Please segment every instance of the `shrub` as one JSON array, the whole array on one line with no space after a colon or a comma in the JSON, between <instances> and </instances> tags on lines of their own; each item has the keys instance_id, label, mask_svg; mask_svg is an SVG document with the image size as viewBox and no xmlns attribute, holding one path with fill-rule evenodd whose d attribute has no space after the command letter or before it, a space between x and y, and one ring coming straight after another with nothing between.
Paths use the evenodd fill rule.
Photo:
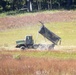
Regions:
<instances>
[{"instance_id":1,"label":"shrub","mask_svg":"<svg viewBox=\"0 0 76 75\"><path fill-rule=\"evenodd\" d=\"M10 8L10 5L6 5L6 10L10 10L11 6Z\"/></svg>"},{"instance_id":2,"label":"shrub","mask_svg":"<svg viewBox=\"0 0 76 75\"><path fill-rule=\"evenodd\" d=\"M0 6L0 12L2 12L3 8L4 7Z\"/></svg>"},{"instance_id":3,"label":"shrub","mask_svg":"<svg viewBox=\"0 0 76 75\"><path fill-rule=\"evenodd\" d=\"M13 54L13 59L20 59L20 55L18 54L14 55Z\"/></svg>"}]
</instances>

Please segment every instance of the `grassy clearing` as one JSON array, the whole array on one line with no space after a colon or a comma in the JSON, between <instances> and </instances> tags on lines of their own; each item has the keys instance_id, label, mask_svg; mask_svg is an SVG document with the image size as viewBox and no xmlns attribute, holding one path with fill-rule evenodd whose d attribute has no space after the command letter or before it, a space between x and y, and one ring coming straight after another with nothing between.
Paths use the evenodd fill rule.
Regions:
<instances>
[{"instance_id":1,"label":"grassy clearing","mask_svg":"<svg viewBox=\"0 0 76 75\"><path fill-rule=\"evenodd\" d=\"M61 51L34 51L30 50L26 51L11 51L11 50L9 51L0 49L1 50L0 53L0 75L76 75L76 51L74 52L71 51L71 53L69 50L65 52ZM38 33L38 29L39 31L40 24L39 24L32 26L28 26L16 29L11 29L0 32L0 47L9 47L13 45L15 45L15 41L20 39L24 39L25 37L25 35L33 35L34 40L36 40L36 43L45 43L45 41L49 43L47 39L45 39L39 34ZM45 24L46 27L58 35L62 38L62 45L60 46L76 46L76 22L74 21L75 22L71 21L73 22L53 22L49 23L51 22ZM20 15L22 16L25 14ZM46 10L47 14L49 11L47 12ZM29 12L28 15L30 15ZM20 16L19 14L18 16ZM3 16L4 18L4 15Z\"/></svg>"},{"instance_id":2,"label":"grassy clearing","mask_svg":"<svg viewBox=\"0 0 76 75\"><path fill-rule=\"evenodd\" d=\"M31 26L27 26L23 28L13 29L8 30L1 32L0 33L0 46L6 46L15 45L15 41L17 40L24 39L26 35L32 35L35 41L35 43L45 43L45 41L49 43L50 42L46 39L44 39L44 37L42 35L38 34L38 31L40 27L40 24L36 24L38 25ZM76 25L75 27L76 23L76 22L53 22L51 23L46 23L45 25L48 29L52 31L58 35L62 38L62 46L76 46Z\"/></svg>"}]
</instances>

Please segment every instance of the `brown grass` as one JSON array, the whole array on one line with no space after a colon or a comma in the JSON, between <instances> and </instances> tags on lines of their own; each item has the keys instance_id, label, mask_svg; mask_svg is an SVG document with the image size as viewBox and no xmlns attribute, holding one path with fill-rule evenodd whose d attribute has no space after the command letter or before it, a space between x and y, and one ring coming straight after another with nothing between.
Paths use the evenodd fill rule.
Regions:
<instances>
[{"instance_id":1,"label":"brown grass","mask_svg":"<svg viewBox=\"0 0 76 75\"><path fill-rule=\"evenodd\" d=\"M63 60L57 59L43 58L38 58L32 57L20 56L20 59L13 58L13 56L9 54L10 55L6 54L0 54L0 75L76 75L76 60L70 60L72 59L68 60Z\"/></svg>"},{"instance_id":2,"label":"brown grass","mask_svg":"<svg viewBox=\"0 0 76 75\"><path fill-rule=\"evenodd\" d=\"M26 26L31 25L35 25L39 23L39 21L46 22L63 22L76 21L76 11L59 11L61 12L53 13L39 13L35 15L30 14L32 15L17 16L9 16L1 18L0 19L0 30L10 29L13 28L17 28Z\"/></svg>"}]
</instances>

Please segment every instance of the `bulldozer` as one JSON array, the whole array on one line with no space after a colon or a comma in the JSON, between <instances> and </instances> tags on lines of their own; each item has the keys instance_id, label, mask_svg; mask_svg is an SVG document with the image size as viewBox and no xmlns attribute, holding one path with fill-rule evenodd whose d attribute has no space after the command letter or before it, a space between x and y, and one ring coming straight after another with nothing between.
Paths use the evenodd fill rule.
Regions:
<instances>
[{"instance_id":1,"label":"bulldozer","mask_svg":"<svg viewBox=\"0 0 76 75\"><path fill-rule=\"evenodd\" d=\"M61 43L61 38L57 35L51 31L46 28L42 22L39 22L43 25L39 28L41 29L37 32L40 34L45 38L52 42L53 44L51 45L57 45L60 40L60 45ZM25 48L29 49L30 48L34 49L39 48L37 47L41 44L34 44L33 36L31 35L27 35L24 40L20 40L16 41L16 45L17 43L16 48L20 48L24 50Z\"/></svg>"}]
</instances>

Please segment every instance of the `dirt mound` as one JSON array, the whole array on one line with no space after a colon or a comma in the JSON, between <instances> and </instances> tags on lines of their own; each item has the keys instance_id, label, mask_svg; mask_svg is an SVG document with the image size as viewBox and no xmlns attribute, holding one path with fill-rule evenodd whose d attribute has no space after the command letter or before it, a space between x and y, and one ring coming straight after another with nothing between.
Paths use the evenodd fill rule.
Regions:
<instances>
[{"instance_id":1,"label":"dirt mound","mask_svg":"<svg viewBox=\"0 0 76 75\"><path fill-rule=\"evenodd\" d=\"M40 44L37 49L38 50L54 50L55 44L50 44L52 45L48 44Z\"/></svg>"}]
</instances>

